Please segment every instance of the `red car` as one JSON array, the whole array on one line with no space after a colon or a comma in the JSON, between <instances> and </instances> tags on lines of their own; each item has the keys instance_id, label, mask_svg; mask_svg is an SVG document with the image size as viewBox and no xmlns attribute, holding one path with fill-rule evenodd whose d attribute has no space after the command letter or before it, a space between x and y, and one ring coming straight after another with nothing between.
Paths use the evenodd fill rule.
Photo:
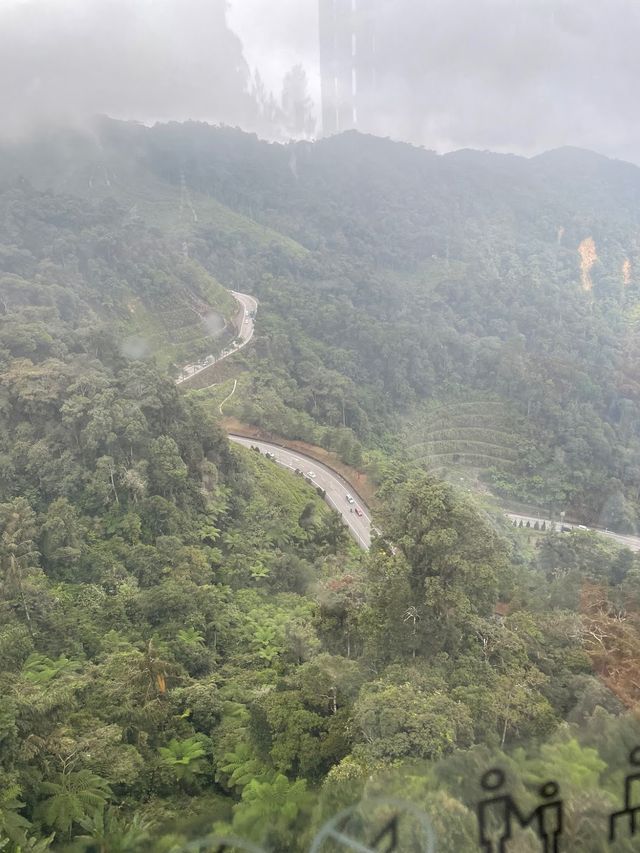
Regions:
<instances>
[{"instance_id":1,"label":"red car","mask_svg":"<svg viewBox=\"0 0 640 853\"><path fill-rule=\"evenodd\" d=\"M361 509L357 506L355 508L355 512L358 516L362 517L363 515L363 513Z\"/></svg>"}]
</instances>

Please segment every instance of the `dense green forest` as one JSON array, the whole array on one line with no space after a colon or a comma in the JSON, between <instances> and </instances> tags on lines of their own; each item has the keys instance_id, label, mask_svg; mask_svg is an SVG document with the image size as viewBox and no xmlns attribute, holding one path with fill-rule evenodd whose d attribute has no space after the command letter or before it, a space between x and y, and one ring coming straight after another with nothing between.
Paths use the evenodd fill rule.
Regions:
<instances>
[{"instance_id":1,"label":"dense green forest","mask_svg":"<svg viewBox=\"0 0 640 853\"><path fill-rule=\"evenodd\" d=\"M237 308L227 291L196 262L177 252L158 230L149 227L131 209L127 210L110 198L93 205L77 197L39 193L22 179L0 188L0 221L2 225L0 249L0 291L4 313L24 308L23 325L14 324L4 333L22 342L13 352L28 358L38 351L47 332L30 321L28 310L39 310L45 324L63 321L76 327L98 322L108 323L124 351L139 356L154 356L165 365L211 348L211 332L223 333L226 322Z\"/></svg>"},{"instance_id":2,"label":"dense green forest","mask_svg":"<svg viewBox=\"0 0 640 853\"><path fill-rule=\"evenodd\" d=\"M89 133L49 132L35 142L1 147L0 176L11 182L20 173L37 186L120 206L168 236L172 246L225 285L252 293L261 299L260 335L247 367L250 379L234 402L234 414L279 433L323 443L359 457L360 447L401 455L437 474L457 465L477 470L498 494L556 512L563 510L582 521L634 532L640 499L640 384L637 369L640 334L640 170L581 150L562 149L531 159L466 151L444 156L402 144L351 133L317 143L267 144L242 131L196 124L145 127L102 120ZM445 410L448 417L434 421L432 413Z\"/></svg>"},{"instance_id":3,"label":"dense green forest","mask_svg":"<svg viewBox=\"0 0 640 853\"><path fill-rule=\"evenodd\" d=\"M620 527L631 528L637 516L639 475L634 246L637 170L578 152L560 152L532 161L467 153L446 157L352 134L314 146L269 146L237 131L190 125L146 128L106 122L100 149L73 134L3 152L0 201L0 851L176 851L208 833L243 836L271 851L304 851L327 818L364 797L398 795L428 811L446 853L477 850L475 814L481 772L494 763L504 767L528 809L542 780L561 780L568 849L606 850L606 815L619 807L629 751L640 742L637 720L627 711L640 701L640 558L587 532L564 534L515 529L433 475L436 442L452 442L450 455L494 457L474 461L498 490L599 516L606 510ZM214 346L197 318L207 305L227 318L234 309L221 285L256 294L261 301L256 343L235 358L244 378L238 414L273 430L334 444L345 457L375 466L382 536L363 554L313 488L256 453L231 446L199 394L178 392L170 366ZM592 235L599 257L583 282L577 246ZM500 447L494 454L462 445L470 421L479 434L465 441ZM518 850L538 850L528 829ZM201 302L188 323L184 311L194 296ZM194 340L170 337L192 324ZM185 322L164 316L173 305Z\"/></svg>"}]
</instances>

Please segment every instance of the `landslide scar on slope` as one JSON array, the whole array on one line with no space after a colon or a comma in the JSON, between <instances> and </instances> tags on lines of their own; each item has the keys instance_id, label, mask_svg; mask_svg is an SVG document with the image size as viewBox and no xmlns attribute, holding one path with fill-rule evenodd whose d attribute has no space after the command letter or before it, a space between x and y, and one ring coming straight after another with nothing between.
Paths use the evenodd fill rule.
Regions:
<instances>
[{"instance_id":1,"label":"landslide scar on slope","mask_svg":"<svg viewBox=\"0 0 640 853\"><path fill-rule=\"evenodd\" d=\"M592 237L588 237L583 240L578 247L578 251L580 255L581 277L582 287L584 291L589 292L592 290L593 286L590 273L595 263L598 259L595 243Z\"/></svg>"}]
</instances>

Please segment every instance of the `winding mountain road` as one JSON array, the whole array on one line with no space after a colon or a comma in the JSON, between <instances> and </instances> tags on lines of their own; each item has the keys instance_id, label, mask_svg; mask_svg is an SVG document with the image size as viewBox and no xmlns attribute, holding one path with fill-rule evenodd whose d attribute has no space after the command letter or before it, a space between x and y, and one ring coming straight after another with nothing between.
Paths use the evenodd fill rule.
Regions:
<instances>
[{"instance_id":1,"label":"winding mountain road","mask_svg":"<svg viewBox=\"0 0 640 853\"><path fill-rule=\"evenodd\" d=\"M229 434L229 439L245 447L258 447L262 453L273 453L276 462L292 471L298 469L303 471L308 481L324 490L327 503L340 514L353 537L364 550L369 549L371 542L371 523L370 510L341 476L324 465L310 458L287 450L276 445ZM230 290L232 295L241 306L243 313L239 331L236 339L238 343L226 349L217 357L211 355L202 363L189 364L183 367L180 378L176 380L176 385L181 383L234 354L248 344L253 337L255 329L255 317L258 307L258 301L250 295ZM237 386L234 382L234 389L220 405L220 412L225 402L231 397ZM353 492L353 504L349 503L346 496ZM311 472L314 476L307 476Z\"/></svg>"},{"instance_id":2,"label":"winding mountain road","mask_svg":"<svg viewBox=\"0 0 640 853\"><path fill-rule=\"evenodd\" d=\"M256 447L263 453L271 453L276 463L292 471L299 470L303 472L308 482L324 490L327 503L341 515L349 530L360 546L366 550L370 547L372 526L370 514L370 510L342 477L323 464L304 455L271 443L229 434L229 440L247 448ZM351 495L355 503L350 504L346 495Z\"/></svg>"},{"instance_id":3,"label":"winding mountain road","mask_svg":"<svg viewBox=\"0 0 640 853\"><path fill-rule=\"evenodd\" d=\"M232 295L240 305L243 313L239 331L236 337L238 343L231 345L218 356L210 355L202 362L185 365L182 369L181 375L175 382L179 384L197 375L212 365L221 361L237 352L248 344L254 335L255 327L255 316L258 306L258 301L250 295L234 291L230 291Z\"/></svg>"}]
</instances>

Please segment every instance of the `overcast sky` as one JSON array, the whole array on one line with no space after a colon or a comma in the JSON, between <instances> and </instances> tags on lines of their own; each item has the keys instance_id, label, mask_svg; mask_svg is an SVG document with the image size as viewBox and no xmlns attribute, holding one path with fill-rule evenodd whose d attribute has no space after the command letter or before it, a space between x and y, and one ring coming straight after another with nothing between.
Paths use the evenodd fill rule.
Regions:
<instances>
[{"instance_id":1,"label":"overcast sky","mask_svg":"<svg viewBox=\"0 0 640 853\"><path fill-rule=\"evenodd\" d=\"M376 108L378 132L441 150L468 147L530 153L566 144L578 145L640 162L640 120L636 102L640 67L640 0L375 0L383 6L379 19L380 88ZM254 107L248 93L255 68L278 98L285 72L299 62L307 70L312 98L319 98L317 0L199 0L0 0L0 128L12 130L31 118L62 113L76 117L97 112L146 121L193 118L252 127Z\"/></svg>"}]
</instances>

